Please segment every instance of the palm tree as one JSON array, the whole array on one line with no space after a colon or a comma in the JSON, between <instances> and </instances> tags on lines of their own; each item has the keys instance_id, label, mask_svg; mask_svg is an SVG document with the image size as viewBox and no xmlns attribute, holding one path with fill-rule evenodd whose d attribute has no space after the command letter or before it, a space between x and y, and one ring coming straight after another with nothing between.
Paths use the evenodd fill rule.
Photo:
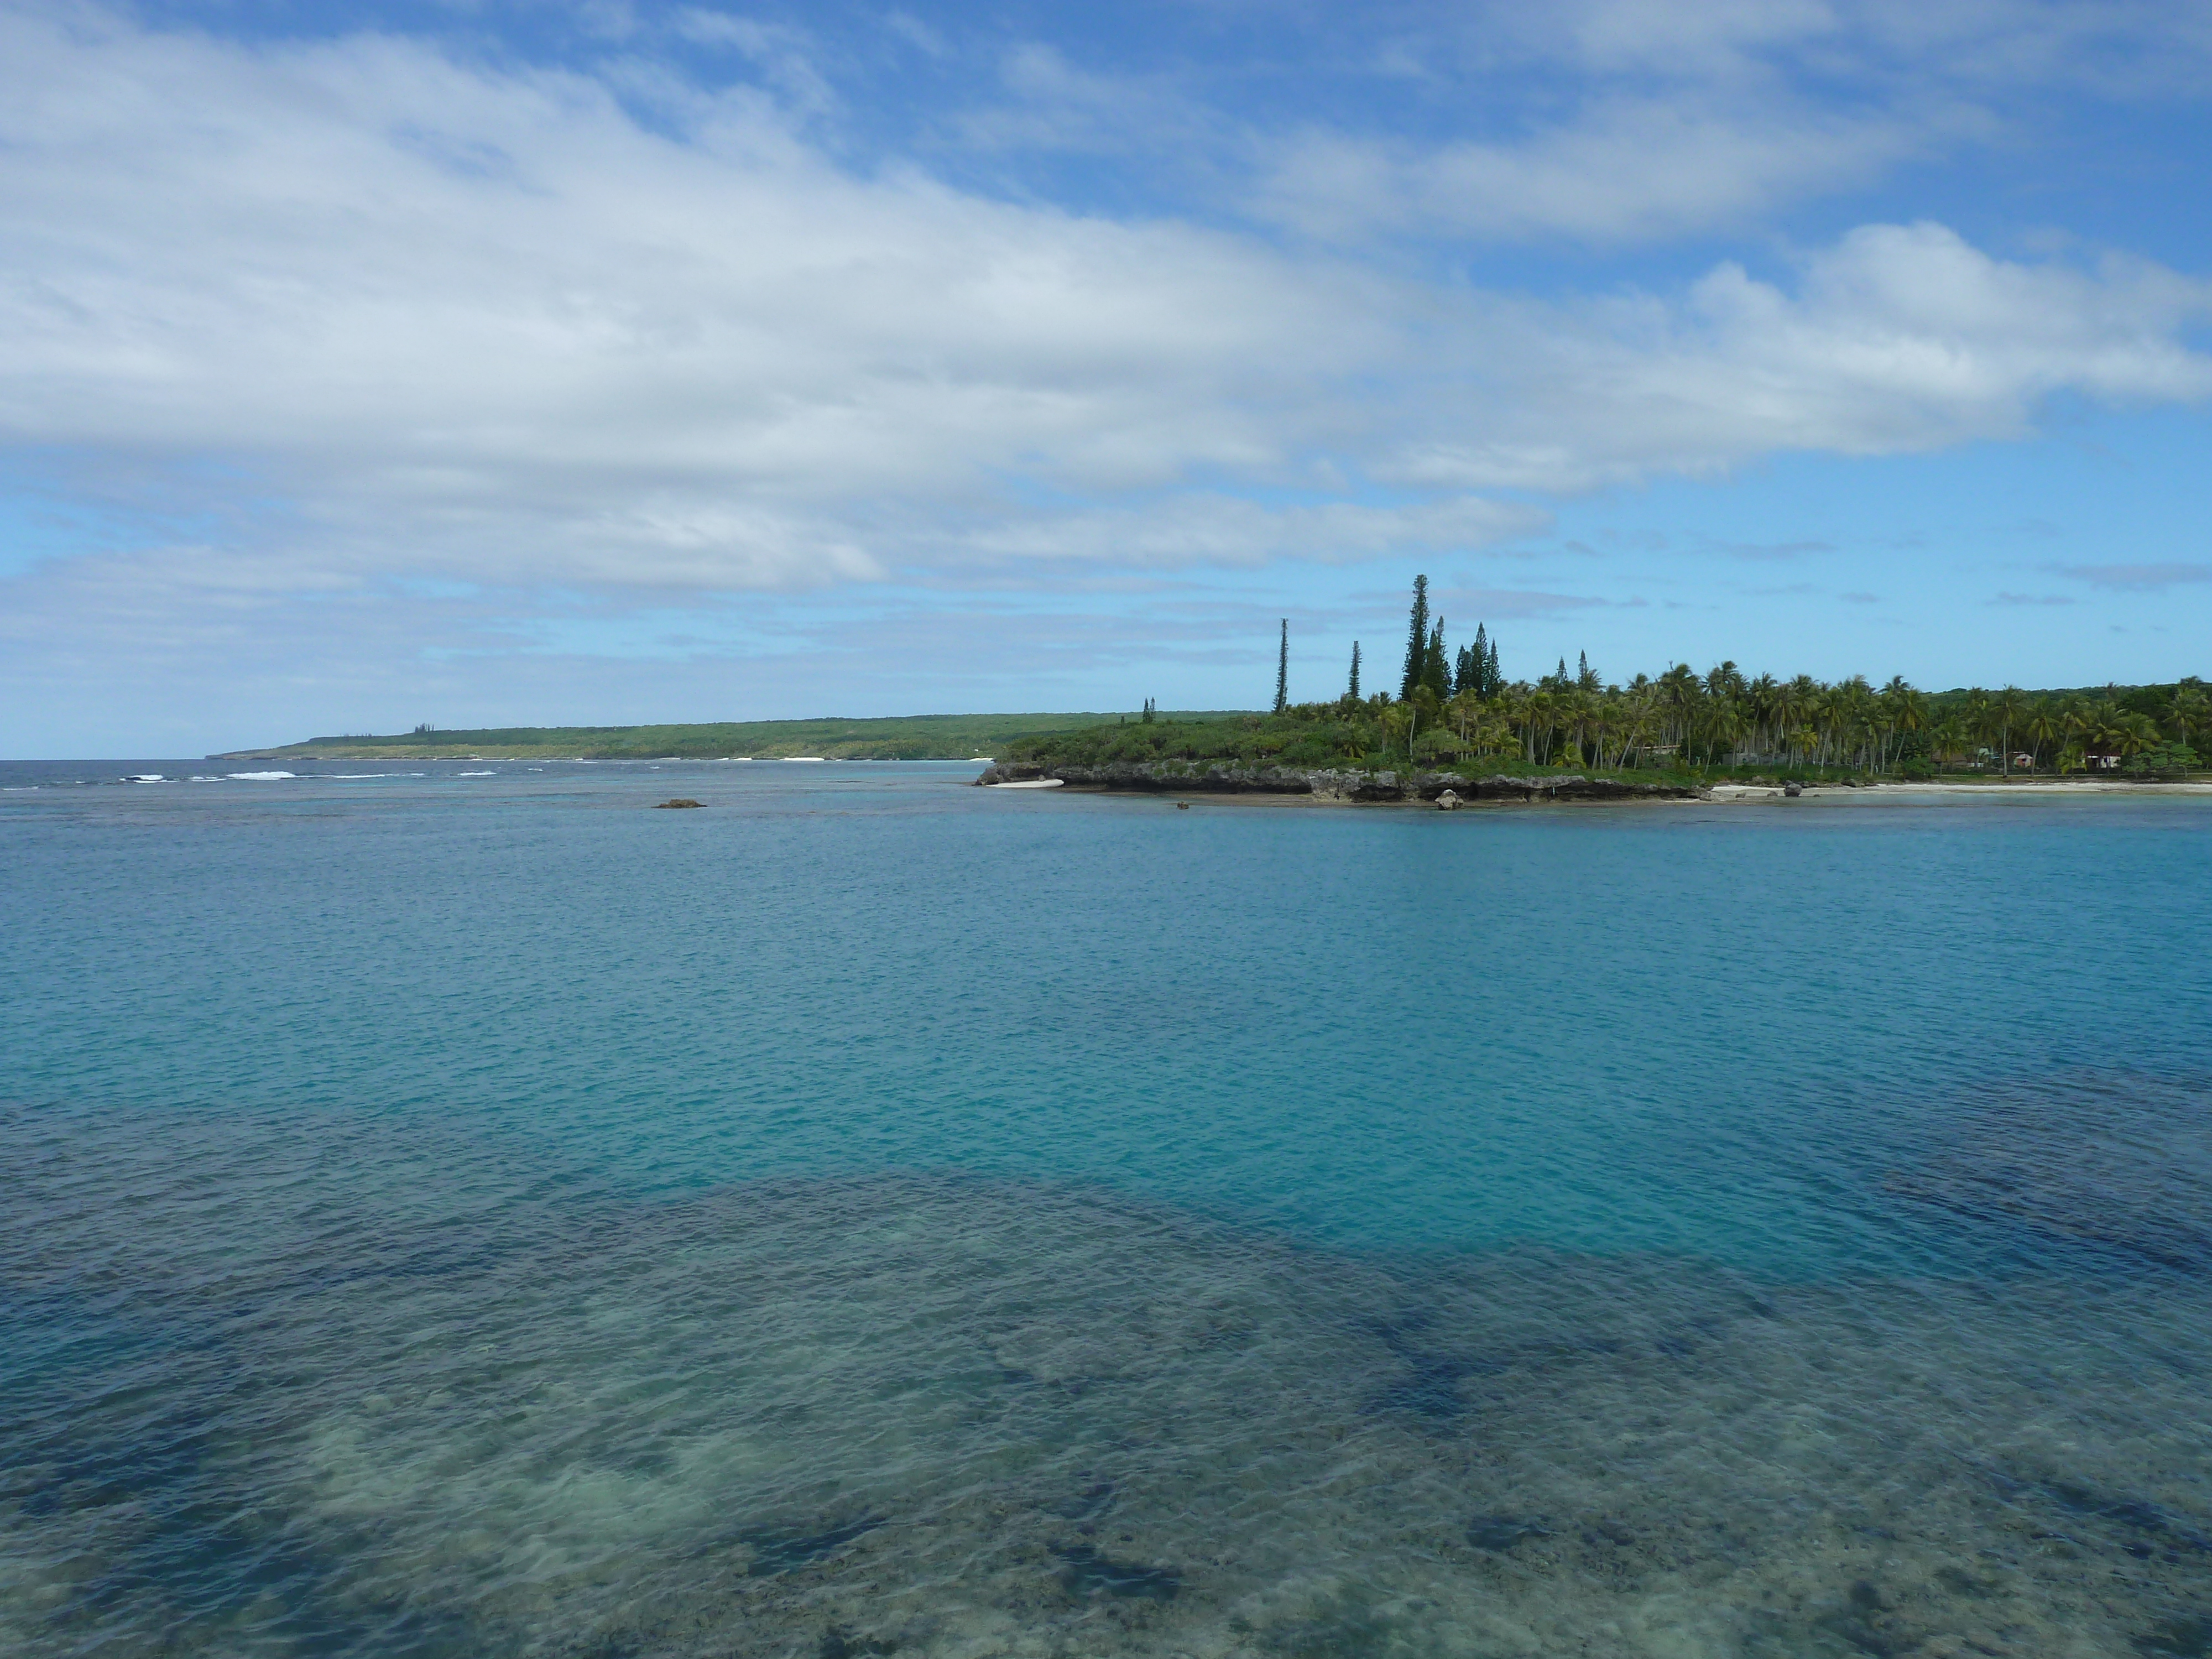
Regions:
<instances>
[{"instance_id":1,"label":"palm tree","mask_svg":"<svg viewBox=\"0 0 2212 1659\"><path fill-rule=\"evenodd\" d=\"M1716 757L1723 764L1728 763L1746 733L1747 721L1743 703L1731 696L1713 701L1707 710L1706 732Z\"/></svg>"},{"instance_id":2,"label":"palm tree","mask_svg":"<svg viewBox=\"0 0 2212 1659\"><path fill-rule=\"evenodd\" d=\"M1503 696L1504 710L1510 725L1522 732L1527 762L1533 766L1535 758L1534 740L1534 718L1532 705L1534 695L1526 683L1516 683L1506 690Z\"/></svg>"},{"instance_id":3,"label":"palm tree","mask_svg":"<svg viewBox=\"0 0 2212 1659\"><path fill-rule=\"evenodd\" d=\"M2201 686L2185 682L2177 687L2169 705L2167 719L2181 744L2189 746L2192 732L2201 732L2212 720L2212 703Z\"/></svg>"},{"instance_id":4,"label":"palm tree","mask_svg":"<svg viewBox=\"0 0 2212 1659\"><path fill-rule=\"evenodd\" d=\"M1826 764L1832 751L1839 755L1842 743L1850 726L1854 712L1850 684L1844 681L1821 689L1814 703L1814 716L1820 733L1820 763Z\"/></svg>"},{"instance_id":5,"label":"palm tree","mask_svg":"<svg viewBox=\"0 0 2212 1659\"><path fill-rule=\"evenodd\" d=\"M1532 763L1549 763L1552 751L1552 739L1558 723L1559 713L1555 692L1540 687L1530 694L1527 704Z\"/></svg>"},{"instance_id":6,"label":"palm tree","mask_svg":"<svg viewBox=\"0 0 2212 1659\"><path fill-rule=\"evenodd\" d=\"M1924 702L1921 693L1900 676L1897 676L1885 687L1881 694L1889 729L1900 733L1923 730L1925 724Z\"/></svg>"},{"instance_id":7,"label":"palm tree","mask_svg":"<svg viewBox=\"0 0 2212 1659\"><path fill-rule=\"evenodd\" d=\"M2062 732L2061 716L2049 698L2036 700L2023 729L2038 756L2052 746Z\"/></svg>"},{"instance_id":8,"label":"palm tree","mask_svg":"<svg viewBox=\"0 0 2212 1659\"><path fill-rule=\"evenodd\" d=\"M2135 734L2127 724L2127 715L2108 697L2094 706L2088 713L2085 746L2101 755L2124 757L2133 750Z\"/></svg>"},{"instance_id":9,"label":"palm tree","mask_svg":"<svg viewBox=\"0 0 2212 1659\"><path fill-rule=\"evenodd\" d=\"M1502 752L1514 744L1514 737L1505 715L1493 705L1485 704L1480 707L1470 723L1468 733L1469 743L1477 753L1486 755Z\"/></svg>"},{"instance_id":10,"label":"palm tree","mask_svg":"<svg viewBox=\"0 0 2212 1659\"><path fill-rule=\"evenodd\" d=\"M2008 778L2011 751L2009 735L2014 727L2025 722L2030 711L2030 702L2026 693L2015 685L2007 685L1990 706L1990 717L1995 721L2000 735L2001 760L2003 775Z\"/></svg>"},{"instance_id":11,"label":"palm tree","mask_svg":"<svg viewBox=\"0 0 2212 1659\"><path fill-rule=\"evenodd\" d=\"M1990 702L1988 692L1980 688L1971 688L1966 694L1962 711L1963 722L1970 739L1978 742L1984 738L1991 728L1990 718Z\"/></svg>"},{"instance_id":12,"label":"palm tree","mask_svg":"<svg viewBox=\"0 0 2212 1659\"><path fill-rule=\"evenodd\" d=\"M2063 730L2085 757L2094 749L2102 726L2095 707L2079 698L2069 699L2061 717Z\"/></svg>"},{"instance_id":13,"label":"palm tree","mask_svg":"<svg viewBox=\"0 0 2212 1659\"><path fill-rule=\"evenodd\" d=\"M1820 690L1818 683L1808 675L1798 675L1789 682L1785 688L1778 718L1791 729L1801 733L1814 726L1816 720L1816 708ZM1809 757L1810 747L1800 745L1799 753Z\"/></svg>"},{"instance_id":14,"label":"palm tree","mask_svg":"<svg viewBox=\"0 0 2212 1659\"><path fill-rule=\"evenodd\" d=\"M1688 763L1691 735L1701 688L1697 677L1686 664L1677 664L1661 677L1659 683L1661 701L1670 719L1680 758L1685 765Z\"/></svg>"},{"instance_id":15,"label":"palm tree","mask_svg":"<svg viewBox=\"0 0 2212 1659\"><path fill-rule=\"evenodd\" d=\"M1640 767L1656 720L1653 689L1641 674L1624 700L1621 757L1624 762L1632 751L1636 755L1636 764Z\"/></svg>"},{"instance_id":16,"label":"palm tree","mask_svg":"<svg viewBox=\"0 0 2212 1659\"><path fill-rule=\"evenodd\" d=\"M1958 758L1972 738L1972 732L1964 715L1954 714L1946 717L1930 732L1931 745L1936 756L1939 770L1945 757Z\"/></svg>"},{"instance_id":17,"label":"palm tree","mask_svg":"<svg viewBox=\"0 0 2212 1659\"><path fill-rule=\"evenodd\" d=\"M1773 748L1778 721L1778 706L1784 690L1771 674L1762 673L1745 688L1745 702L1754 726L1756 741L1763 755L1771 753Z\"/></svg>"}]
</instances>

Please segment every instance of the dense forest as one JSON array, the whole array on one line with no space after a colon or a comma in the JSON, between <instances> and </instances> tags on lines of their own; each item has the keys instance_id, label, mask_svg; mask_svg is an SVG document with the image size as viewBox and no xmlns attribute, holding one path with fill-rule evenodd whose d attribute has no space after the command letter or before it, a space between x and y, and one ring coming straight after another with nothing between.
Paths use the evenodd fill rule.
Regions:
<instances>
[{"instance_id":1,"label":"dense forest","mask_svg":"<svg viewBox=\"0 0 2212 1659\"><path fill-rule=\"evenodd\" d=\"M1345 694L1333 702L1280 705L1279 714L1197 726L1152 720L1022 741L1011 747L1014 757L1086 763L1153 759L1230 759L1297 766L1501 763L1533 769L1656 769L1925 777L1948 772L2008 775L2024 772L2172 775L2195 770L2212 702L2198 678L2165 685L2031 691L2014 686L1927 692L1897 677L1877 687L1862 676L1826 683L1810 677L1747 676L1730 660L1699 674L1686 664L1609 684L1583 659L1532 681L1502 681L1495 640L1480 628L1474 645L1448 653L1442 620L1429 617L1425 577L1416 581L1405 660L1397 690L1361 695L1357 645Z\"/></svg>"}]
</instances>

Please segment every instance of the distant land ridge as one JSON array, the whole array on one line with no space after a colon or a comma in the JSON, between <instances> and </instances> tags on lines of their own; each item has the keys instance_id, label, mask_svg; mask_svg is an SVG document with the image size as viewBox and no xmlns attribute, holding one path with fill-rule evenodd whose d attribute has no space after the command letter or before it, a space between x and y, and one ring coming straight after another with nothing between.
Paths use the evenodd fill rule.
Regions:
<instances>
[{"instance_id":1,"label":"distant land ridge","mask_svg":"<svg viewBox=\"0 0 2212 1659\"><path fill-rule=\"evenodd\" d=\"M216 760L350 759L601 759L819 757L832 759L961 760L993 754L1014 737L1110 726L1120 714L1082 712L993 714L942 714L865 719L844 718L672 725L426 730L401 734L325 736L284 745L233 751L208 757ZM1181 722L1200 722L1236 718L1245 711L1180 711L1168 717Z\"/></svg>"}]
</instances>

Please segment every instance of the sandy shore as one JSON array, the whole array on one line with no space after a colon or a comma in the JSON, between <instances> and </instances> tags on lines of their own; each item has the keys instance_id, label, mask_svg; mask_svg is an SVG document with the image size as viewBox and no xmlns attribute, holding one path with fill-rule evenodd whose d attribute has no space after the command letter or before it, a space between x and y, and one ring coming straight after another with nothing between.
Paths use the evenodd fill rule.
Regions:
<instances>
[{"instance_id":1,"label":"sandy shore","mask_svg":"<svg viewBox=\"0 0 2212 1659\"><path fill-rule=\"evenodd\" d=\"M2132 782L2112 780L2041 780L1887 782L1853 788L1837 785L1808 786L1802 797L1837 797L1892 799L1926 796L1972 796L1992 798L2020 796L2062 797L2119 796L2212 796L2212 782ZM1716 801L1784 799L1780 787L1723 784L1713 786L1710 793Z\"/></svg>"}]
</instances>

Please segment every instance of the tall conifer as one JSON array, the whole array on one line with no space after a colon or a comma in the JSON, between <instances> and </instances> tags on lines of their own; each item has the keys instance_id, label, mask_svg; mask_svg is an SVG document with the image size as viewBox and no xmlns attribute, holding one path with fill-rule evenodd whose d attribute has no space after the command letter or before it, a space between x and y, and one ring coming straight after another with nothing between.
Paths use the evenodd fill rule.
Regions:
<instances>
[{"instance_id":1,"label":"tall conifer","mask_svg":"<svg viewBox=\"0 0 2212 1659\"><path fill-rule=\"evenodd\" d=\"M1360 645L1356 640L1352 644L1347 696L1355 702L1360 696L1359 678L1360 672Z\"/></svg>"},{"instance_id":2,"label":"tall conifer","mask_svg":"<svg viewBox=\"0 0 2212 1659\"><path fill-rule=\"evenodd\" d=\"M1285 711L1287 705L1287 618L1281 621L1278 675L1273 712L1279 716Z\"/></svg>"},{"instance_id":3,"label":"tall conifer","mask_svg":"<svg viewBox=\"0 0 2212 1659\"><path fill-rule=\"evenodd\" d=\"M1408 645L1401 679L1401 699L1409 699L1423 679L1426 661L1429 629L1428 578L1421 574L1414 580Z\"/></svg>"},{"instance_id":4,"label":"tall conifer","mask_svg":"<svg viewBox=\"0 0 2212 1659\"><path fill-rule=\"evenodd\" d=\"M1497 643L1493 635L1489 643L1486 665L1485 668L1486 696L1494 696L1503 690L1502 672L1500 669Z\"/></svg>"},{"instance_id":5,"label":"tall conifer","mask_svg":"<svg viewBox=\"0 0 2212 1659\"><path fill-rule=\"evenodd\" d=\"M1432 628L1424 659L1422 680L1442 702L1450 695L1449 679L1442 618L1438 618Z\"/></svg>"}]
</instances>

